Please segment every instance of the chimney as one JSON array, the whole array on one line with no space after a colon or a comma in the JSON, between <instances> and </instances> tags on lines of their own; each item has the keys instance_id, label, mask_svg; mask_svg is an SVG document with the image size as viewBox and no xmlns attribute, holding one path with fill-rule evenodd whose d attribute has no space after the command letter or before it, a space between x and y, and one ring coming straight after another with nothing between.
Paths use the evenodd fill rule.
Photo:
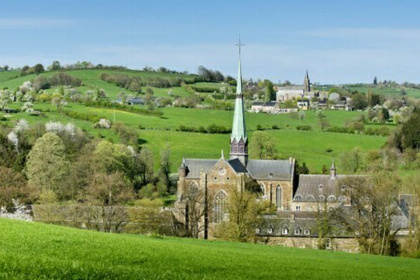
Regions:
<instances>
[{"instance_id":1,"label":"chimney","mask_svg":"<svg viewBox=\"0 0 420 280\"><path fill-rule=\"evenodd\" d=\"M330 179L335 180L337 173L336 175L336 170L334 161L334 157L332 160L332 164L330 170Z\"/></svg>"}]
</instances>

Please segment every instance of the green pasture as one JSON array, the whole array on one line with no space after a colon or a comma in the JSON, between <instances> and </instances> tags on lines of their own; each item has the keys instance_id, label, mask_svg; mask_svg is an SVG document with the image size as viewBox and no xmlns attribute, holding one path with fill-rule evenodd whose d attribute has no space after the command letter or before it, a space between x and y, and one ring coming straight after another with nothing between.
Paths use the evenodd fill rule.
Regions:
<instances>
[{"instance_id":1,"label":"green pasture","mask_svg":"<svg viewBox=\"0 0 420 280\"><path fill-rule=\"evenodd\" d=\"M157 166L160 153L163 147L169 146L171 150L172 162L172 171L176 171L182 157L203 158L219 158L222 150L227 154L229 150L229 134L207 134L176 131L181 125L198 127L202 126L206 127L213 123L231 128L232 112L226 111L173 108L164 108L162 117L146 116L119 110L115 110L115 121L124 123L137 131L144 146L150 148L153 152ZM320 173L323 165L329 166L333 157L337 157L342 153L358 146L367 151L381 148L386 143L386 137L336 133L321 132L318 126L316 117L314 112L308 111L307 116L303 121L292 119L287 115L274 115L246 113L250 140L258 124L270 129L272 125L277 125L283 129L277 130L265 130L276 138L278 153L281 158L295 157L299 162L305 162L312 173ZM33 108L45 110L50 108L53 112L45 112L45 116L29 116L25 113L12 114L9 121L25 118L31 124L38 122L45 123L49 121L60 121L64 123L72 122L92 135L96 137L100 136L118 142L117 136L112 130L98 129L94 128L92 123L73 119L56 112L53 106L47 103L36 103ZM64 109L82 112L88 111L114 121L114 109L107 109L86 107L78 104L69 104ZM360 112L332 111L325 111L332 125L343 126L346 121L358 116ZM301 124L314 125L314 131L297 131L295 127ZM145 128L140 130L139 126Z\"/></svg>"},{"instance_id":2,"label":"green pasture","mask_svg":"<svg viewBox=\"0 0 420 280\"><path fill-rule=\"evenodd\" d=\"M110 234L36 223L0 219L0 278L5 279L370 279L420 279L420 260L345 253L340 252L290 248L255 244L201 240L182 238L120 234Z\"/></svg>"}]
</instances>

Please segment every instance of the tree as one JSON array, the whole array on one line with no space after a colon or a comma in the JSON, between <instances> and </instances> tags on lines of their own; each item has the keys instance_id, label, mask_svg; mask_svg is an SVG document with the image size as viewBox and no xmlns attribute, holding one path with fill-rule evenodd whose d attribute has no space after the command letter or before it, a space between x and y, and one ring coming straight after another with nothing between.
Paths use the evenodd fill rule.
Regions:
<instances>
[{"instance_id":1,"label":"tree","mask_svg":"<svg viewBox=\"0 0 420 280\"><path fill-rule=\"evenodd\" d=\"M32 202L36 195L37 194L27 187L27 182L22 174L13 170L10 168L0 166L0 206L4 206L8 209L14 206L12 199L17 199L21 202L26 203Z\"/></svg>"},{"instance_id":2,"label":"tree","mask_svg":"<svg viewBox=\"0 0 420 280\"><path fill-rule=\"evenodd\" d=\"M113 144L108 141L104 140L99 142L95 149L93 153L97 167L98 167L99 171L109 174L117 172L121 172L125 174L130 177L129 174L131 174L134 155L125 145L119 144Z\"/></svg>"},{"instance_id":3,"label":"tree","mask_svg":"<svg viewBox=\"0 0 420 280\"><path fill-rule=\"evenodd\" d=\"M328 120L326 116L321 112L317 113L317 115L318 118L319 124L323 132L326 128L330 127L329 121Z\"/></svg>"},{"instance_id":4,"label":"tree","mask_svg":"<svg viewBox=\"0 0 420 280\"><path fill-rule=\"evenodd\" d=\"M348 225L356 235L360 247L363 252L382 255L396 255L398 252L398 246L396 246L395 236L400 228L392 228L392 222L394 218L399 212L398 200L399 188L401 182L398 176L393 173L386 170L370 172L369 176L352 178L347 178L340 181L340 185L346 185L346 193L352 204L352 212L351 217L352 221L348 221Z\"/></svg>"},{"instance_id":5,"label":"tree","mask_svg":"<svg viewBox=\"0 0 420 280\"><path fill-rule=\"evenodd\" d=\"M375 76L373 81L373 85L377 85L378 81L377 83L377 77Z\"/></svg>"},{"instance_id":6,"label":"tree","mask_svg":"<svg viewBox=\"0 0 420 280\"><path fill-rule=\"evenodd\" d=\"M61 65L59 61L53 61L51 65L48 68L49 71L54 71L61 70Z\"/></svg>"},{"instance_id":7,"label":"tree","mask_svg":"<svg viewBox=\"0 0 420 280\"><path fill-rule=\"evenodd\" d=\"M266 132L262 131L257 131L253 133L251 141L250 149L250 153L253 158L262 159L273 159L277 158L277 155L276 142L273 136L270 134Z\"/></svg>"},{"instance_id":8,"label":"tree","mask_svg":"<svg viewBox=\"0 0 420 280\"><path fill-rule=\"evenodd\" d=\"M7 72L9 70L9 66L8 65L4 65L3 68L3 70Z\"/></svg>"},{"instance_id":9,"label":"tree","mask_svg":"<svg viewBox=\"0 0 420 280\"><path fill-rule=\"evenodd\" d=\"M354 109L359 110L364 110L368 106L368 102L367 101L366 96L360 93L357 93L352 96L352 100L351 102Z\"/></svg>"},{"instance_id":10,"label":"tree","mask_svg":"<svg viewBox=\"0 0 420 280\"><path fill-rule=\"evenodd\" d=\"M103 173L97 173L93 176L92 180L87 189L87 196L89 204L94 207L99 206L101 210L97 218L100 220L100 224L99 228L106 232L120 232L123 225L128 220L128 215L126 209L122 204L133 198L133 192L130 186L124 181L122 173L113 173L109 174Z\"/></svg>"},{"instance_id":11,"label":"tree","mask_svg":"<svg viewBox=\"0 0 420 280\"><path fill-rule=\"evenodd\" d=\"M273 83L269 80L264 80L265 91L265 95L264 100L266 101L275 100L276 98L276 92L275 92Z\"/></svg>"},{"instance_id":12,"label":"tree","mask_svg":"<svg viewBox=\"0 0 420 280\"><path fill-rule=\"evenodd\" d=\"M37 64L33 67L32 68L33 73L37 74L38 76L41 73L45 72L45 70L42 64Z\"/></svg>"},{"instance_id":13,"label":"tree","mask_svg":"<svg viewBox=\"0 0 420 280\"><path fill-rule=\"evenodd\" d=\"M363 162L363 155L362 151L360 147L356 147L349 151L343 152L339 157L340 168L345 172L349 172L352 173L356 172L362 168Z\"/></svg>"},{"instance_id":14,"label":"tree","mask_svg":"<svg viewBox=\"0 0 420 280\"><path fill-rule=\"evenodd\" d=\"M171 153L169 146L166 146L161 152L160 164L159 171L160 176L164 184L166 185L167 189L168 190L170 186L170 172L171 164L172 164L170 160L170 151Z\"/></svg>"},{"instance_id":15,"label":"tree","mask_svg":"<svg viewBox=\"0 0 420 280\"><path fill-rule=\"evenodd\" d=\"M417 150L418 151L419 151L420 143L420 111L418 108L409 119L403 125L401 131L401 142L402 146L404 149L408 148L412 148Z\"/></svg>"},{"instance_id":16,"label":"tree","mask_svg":"<svg viewBox=\"0 0 420 280\"><path fill-rule=\"evenodd\" d=\"M227 207L229 216L229 221L223 222L218 226L216 234L219 238L233 241L248 242L257 242L256 228L261 224L261 214L266 209L266 205L257 201L257 195L254 193L243 188L244 189L235 189L230 193Z\"/></svg>"},{"instance_id":17,"label":"tree","mask_svg":"<svg viewBox=\"0 0 420 280\"><path fill-rule=\"evenodd\" d=\"M48 190L53 191L59 194L61 186L62 186L63 178L67 175L69 164L65 156L65 147L60 137L53 133L49 132L38 139L28 155L28 159L26 165L26 172L28 179L28 183L30 187L38 188L42 190Z\"/></svg>"},{"instance_id":18,"label":"tree","mask_svg":"<svg viewBox=\"0 0 420 280\"><path fill-rule=\"evenodd\" d=\"M137 170L139 174L141 181L142 186L149 184L148 183L153 181L154 173L154 161L152 152L148 149L146 148L142 148L138 156L139 163L138 166Z\"/></svg>"}]
</instances>

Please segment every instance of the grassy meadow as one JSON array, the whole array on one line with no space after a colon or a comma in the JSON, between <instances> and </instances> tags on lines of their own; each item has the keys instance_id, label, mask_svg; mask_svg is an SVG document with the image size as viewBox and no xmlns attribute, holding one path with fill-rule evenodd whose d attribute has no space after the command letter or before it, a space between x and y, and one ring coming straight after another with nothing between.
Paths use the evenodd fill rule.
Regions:
<instances>
[{"instance_id":1,"label":"grassy meadow","mask_svg":"<svg viewBox=\"0 0 420 280\"><path fill-rule=\"evenodd\" d=\"M158 158L163 147L167 146L171 149L172 163L172 171L176 172L183 157L202 158L219 158L222 150L228 153L229 149L230 134L207 134L178 131L180 126L206 127L213 123L231 128L233 111L174 108L159 109L163 112L163 117L147 116L115 109L115 121L124 123L138 132L141 144L151 149L155 158L156 168L158 164ZM250 139L259 124L277 140L277 149L280 158L295 157L300 163L305 162L312 173L320 173L323 165L329 166L332 158L357 146L366 151L378 149L386 143L386 137L337 133L321 132L315 112L307 110L305 120L292 119L288 114L274 115L264 114L246 113L247 126ZM21 113L12 116L8 119L12 122L18 119L25 118L31 125L38 122L59 121L65 123L71 122L88 132L92 136L111 139L115 142L119 141L114 131L94 128L92 123L85 121L70 118L57 112L55 108L48 103L36 103L33 108L43 110L52 110L41 116L36 117ZM362 112L332 111L324 111L332 126L343 126L345 122L359 116ZM114 121L114 110L106 108L93 108L78 104L68 104L63 109L81 112L88 111ZM299 125L309 125L313 126L313 131L299 131L295 128ZM274 124L281 128L275 131L271 129ZM19 107L18 103L13 106Z\"/></svg>"},{"instance_id":2,"label":"grassy meadow","mask_svg":"<svg viewBox=\"0 0 420 280\"><path fill-rule=\"evenodd\" d=\"M43 224L0 219L0 278L5 279L406 279L420 279L420 260L313 250L230 242L197 240L182 238L103 233Z\"/></svg>"}]
</instances>

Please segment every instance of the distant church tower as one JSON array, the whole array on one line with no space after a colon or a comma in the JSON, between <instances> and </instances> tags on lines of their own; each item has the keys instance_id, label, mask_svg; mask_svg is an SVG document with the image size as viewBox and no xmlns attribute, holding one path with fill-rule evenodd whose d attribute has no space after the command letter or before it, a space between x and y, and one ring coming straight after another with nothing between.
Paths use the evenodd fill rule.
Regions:
<instances>
[{"instance_id":1,"label":"distant church tower","mask_svg":"<svg viewBox=\"0 0 420 280\"><path fill-rule=\"evenodd\" d=\"M304 78L304 92L310 92L311 90L310 85L310 81L309 77L308 72L307 70Z\"/></svg>"},{"instance_id":2,"label":"distant church tower","mask_svg":"<svg viewBox=\"0 0 420 280\"><path fill-rule=\"evenodd\" d=\"M236 95L235 108L232 128L232 132L230 142L231 145L230 156L231 159L238 158L245 167L246 167L248 160L248 142L245 123L244 104L242 86L241 60L241 46L243 46L239 37L239 42L237 45L239 49L238 64L238 69L237 84Z\"/></svg>"}]
</instances>

